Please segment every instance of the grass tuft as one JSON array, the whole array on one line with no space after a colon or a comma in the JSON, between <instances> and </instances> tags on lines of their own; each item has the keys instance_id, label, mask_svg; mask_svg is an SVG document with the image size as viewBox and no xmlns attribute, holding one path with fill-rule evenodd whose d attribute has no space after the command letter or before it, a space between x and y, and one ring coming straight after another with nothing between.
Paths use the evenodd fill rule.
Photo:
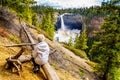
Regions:
<instances>
[{"instance_id":1,"label":"grass tuft","mask_svg":"<svg viewBox=\"0 0 120 80\"><path fill-rule=\"evenodd\" d=\"M10 40L16 42L18 44L22 42L15 36L10 36Z\"/></svg>"},{"instance_id":2,"label":"grass tuft","mask_svg":"<svg viewBox=\"0 0 120 80\"><path fill-rule=\"evenodd\" d=\"M77 49L73 48L75 47L64 45L64 47L70 50L76 54L76 55L81 57L82 58L88 59L86 53L84 51Z\"/></svg>"}]
</instances>

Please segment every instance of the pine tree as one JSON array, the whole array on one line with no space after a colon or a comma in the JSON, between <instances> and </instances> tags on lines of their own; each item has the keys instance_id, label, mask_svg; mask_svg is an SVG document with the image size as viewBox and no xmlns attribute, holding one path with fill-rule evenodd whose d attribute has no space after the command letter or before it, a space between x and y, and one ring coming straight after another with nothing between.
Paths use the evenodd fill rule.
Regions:
<instances>
[{"instance_id":1,"label":"pine tree","mask_svg":"<svg viewBox=\"0 0 120 80\"><path fill-rule=\"evenodd\" d=\"M120 20L120 6L115 2L112 0L108 3L110 4L104 5L104 9L107 9L110 13L107 18L106 18L104 23L101 27L101 31L96 34L100 37L100 38L98 42L95 42L90 51L90 52L92 55L96 55L95 60L95 61L99 63L96 67L97 72L101 73L103 77L102 80L120 80L120 24L119 26ZM120 2L119 0L115 0L115 1Z\"/></svg>"},{"instance_id":2,"label":"pine tree","mask_svg":"<svg viewBox=\"0 0 120 80\"><path fill-rule=\"evenodd\" d=\"M35 13L33 13L32 16L32 25L36 26L37 28L39 26L38 19L38 15Z\"/></svg>"},{"instance_id":3,"label":"pine tree","mask_svg":"<svg viewBox=\"0 0 120 80\"><path fill-rule=\"evenodd\" d=\"M47 31L49 35L53 38L55 29L53 22L52 14L49 13L48 16L48 22L49 26L48 27L48 31Z\"/></svg>"},{"instance_id":4,"label":"pine tree","mask_svg":"<svg viewBox=\"0 0 120 80\"><path fill-rule=\"evenodd\" d=\"M42 28L40 29L42 29L48 33L50 37L52 37L53 39L55 29L52 18L50 13L46 13L48 14L43 14L42 21Z\"/></svg>"},{"instance_id":5,"label":"pine tree","mask_svg":"<svg viewBox=\"0 0 120 80\"><path fill-rule=\"evenodd\" d=\"M4 6L13 10L17 13L18 16L24 19L31 24L32 24L32 12L30 8L30 5L35 3L35 1L33 0L2 0L2 6Z\"/></svg>"},{"instance_id":6,"label":"pine tree","mask_svg":"<svg viewBox=\"0 0 120 80\"><path fill-rule=\"evenodd\" d=\"M78 49L84 50L88 48L87 43L87 39L86 30L83 30L80 36L78 37L77 35L76 39L75 48Z\"/></svg>"}]
</instances>

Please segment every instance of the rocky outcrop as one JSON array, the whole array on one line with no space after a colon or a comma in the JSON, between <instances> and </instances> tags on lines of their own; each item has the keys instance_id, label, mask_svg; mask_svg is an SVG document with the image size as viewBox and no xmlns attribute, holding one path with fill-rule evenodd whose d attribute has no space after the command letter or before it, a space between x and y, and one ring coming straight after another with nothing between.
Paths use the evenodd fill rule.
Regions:
<instances>
[{"instance_id":1,"label":"rocky outcrop","mask_svg":"<svg viewBox=\"0 0 120 80\"><path fill-rule=\"evenodd\" d=\"M0 7L0 27L5 27L3 28L9 29L9 31L13 34L17 36L19 36L20 28L20 23L19 25L17 20L14 20L18 17L16 15L12 13L7 9Z\"/></svg>"},{"instance_id":2,"label":"rocky outcrop","mask_svg":"<svg viewBox=\"0 0 120 80\"><path fill-rule=\"evenodd\" d=\"M88 25L87 28L89 32L88 34L88 37L94 37L95 36L94 32L97 31L101 30L100 29L101 24L104 22L103 17L98 17L96 16L92 18L87 25ZM89 30L90 30L91 31L89 31Z\"/></svg>"}]
</instances>

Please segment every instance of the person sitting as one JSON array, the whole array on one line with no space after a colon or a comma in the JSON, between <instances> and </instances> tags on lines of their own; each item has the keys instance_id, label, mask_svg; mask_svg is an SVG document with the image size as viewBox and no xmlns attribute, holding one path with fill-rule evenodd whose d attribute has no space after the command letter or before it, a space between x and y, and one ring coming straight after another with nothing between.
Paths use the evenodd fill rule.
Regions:
<instances>
[{"instance_id":1,"label":"person sitting","mask_svg":"<svg viewBox=\"0 0 120 80\"><path fill-rule=\"evenodd\" d=\"M32 58L33 56L32 61L34 66L33 71L35 73L39 71L40 70L40 66L41 66L48 62L48 59L50 50L48 45L45 41L45 36L43 34L39 34L37 38L38 39L38 43L36 44L32 53Z\"/></svg>"}]
</instances>

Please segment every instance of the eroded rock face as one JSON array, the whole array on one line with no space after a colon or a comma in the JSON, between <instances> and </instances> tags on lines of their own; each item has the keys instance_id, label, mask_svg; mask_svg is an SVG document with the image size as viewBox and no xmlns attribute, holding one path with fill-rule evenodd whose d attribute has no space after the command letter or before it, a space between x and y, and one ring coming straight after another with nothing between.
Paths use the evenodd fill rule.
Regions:
<instances>
[{"instance_id":1,"label":"eroded rock face","mask_svg":"<svg viewBox=\"0 0 120 80\"><path fill-rule=\"evenodd\" d=\"M19 36L20 29L20 27L21 29L20 24L17 23L19 22L14 20L18 17L14 14L12 12L11 14L9 10L4 8L0 7L0 24L1 22L0 27L3 27L7 29L13 34L17 36Z\"/></svg>"},{"instance_id":2,"label":"eroded rock face","mask_svg":"<svg viewBox=\"0 0 120 80\"><path fill-rule=\"evenodd\" d=\"M64 23L67 29L71 29L69 30L76 29L81 30L82 29L81 16L79 15L71 14L67 13L69 14L63 14L64 16L63 17ZM56 30L60 29L61 27L61 19L60 16L57 20L56 26Z\"/></svg>"},{"instance_id":3,"label":"eroded rock face","mask_svg":"<svg viewBox=\"0 0 120 80\"><path fill-rule=\"evenodd\" d=\"M49 58L49 62L55 69L59 70L60 69L64 69L67 73L68 71L70 75L71 74L73 76L75 76L73 77L79 80L83 80L81 78L81 74L79 74L79 66L78 66L74 64L70 61L69 60L67 56L63 53L58 51L54 52L56 53L51 54Z\"/></svg>"},{"instance_id":4,"label":"eroded rock face","mask_svg":"<svg viewBox=\"0 0 120 80\"><path fill-rule=\"evenodd\" d=\"M95 32L96 31L100 31L100 27L103 22L104 22L103 17L98 17L96 16L94 17L90 20L89 25L87 29L89 29L89 31L91 27L92 30L88 33L88 37L95 37L94 31Z\"/></svg>"},{"instance_id":5,"label":"eroded rock face","mask_svg":"<svg viewBox=\"0 0 120 80\"><path fill-rule=\"evenodd\" d=\"M16 15L12 13L7 9L0 7L0 27L1 27L9 33L15 36L16 36L21 39L22 42L29 42L29 41L26 35L25 34L24 29L23 31L19 20L19 19ZM25 26L28 27L29 25L25 23ZM21 23L22 23L22 22L21 21Z\"/></svg>"}]
</instances>

